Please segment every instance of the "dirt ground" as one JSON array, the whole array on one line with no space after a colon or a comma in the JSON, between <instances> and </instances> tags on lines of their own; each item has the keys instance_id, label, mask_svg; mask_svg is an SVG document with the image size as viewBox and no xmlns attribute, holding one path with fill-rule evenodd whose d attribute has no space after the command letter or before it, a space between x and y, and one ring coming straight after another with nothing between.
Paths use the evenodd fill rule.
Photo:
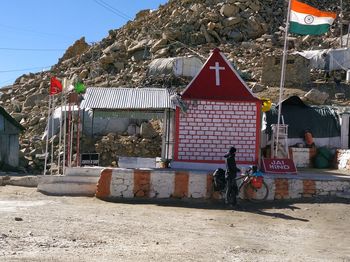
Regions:
<instances>
[{"instance_id":1,"label":"dirt ground","mask_svg":"<svg viewBox=\"0 0 350 262\"><path fill-rule=\"evenodd\" d=\"M350 261L350 203L340 201L309 203L295 203L285 202L258 204L241 203L243 209L239 211L228 210L222 203L200 203L177 201L138 202L134 201L114 202L106 202L95 198L47 196L37 192L35 188L4 186L0 188L0 261Z\"/></svg>"}]
</instances>

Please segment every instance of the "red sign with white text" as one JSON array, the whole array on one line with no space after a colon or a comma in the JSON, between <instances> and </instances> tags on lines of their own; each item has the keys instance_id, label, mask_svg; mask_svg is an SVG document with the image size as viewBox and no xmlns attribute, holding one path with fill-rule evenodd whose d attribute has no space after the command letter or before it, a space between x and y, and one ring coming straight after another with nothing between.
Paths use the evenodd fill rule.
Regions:
<instances>
[{"instance_id":1,"label":"red sign with white text","mask_svg":"<svg viewBox=\"0 0 350 262\"><path fill-rule=\"evenodd\" d=\"M264 159L266 158L262 159L262 168L265 173L272 174L297 174L297 171L294 163L292 159L276 159L278 158L272 159Z\"/></svg>"}]
</instances>

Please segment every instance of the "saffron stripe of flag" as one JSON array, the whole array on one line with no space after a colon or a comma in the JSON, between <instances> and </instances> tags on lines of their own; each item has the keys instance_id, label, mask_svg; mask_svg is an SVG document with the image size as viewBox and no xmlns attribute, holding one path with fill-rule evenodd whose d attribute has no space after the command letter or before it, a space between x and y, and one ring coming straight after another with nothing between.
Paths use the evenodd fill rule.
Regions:
<instances>
[{"instance_id":1,"label":"saffron stripe of flag","mask_svg":"<svg viewBox=\"0 0 350 262\"><path fill-rule=\"evenodd\" d=\"M336 17L336 13L325 11L318 10L318 9L304 3L300 2L296 0L292 0L291 7L292 10L299 13L309 14L318 17L332 17L334 20Z\"/></svg>"},{"instance_id":2,"label":"saffron stripe of flag","mask_svg":"<svg viewBox=\"0 0 350 262\"><path fill-rule=\"evenodd\" d=\"M318 35L326 33L329 29L329 27L334 21L336 17L336 13L324 11L319 10L313 7L295 0L292 0L291 5L290 28L289 32L304 35Z\"/></svg>"}]
</instances>

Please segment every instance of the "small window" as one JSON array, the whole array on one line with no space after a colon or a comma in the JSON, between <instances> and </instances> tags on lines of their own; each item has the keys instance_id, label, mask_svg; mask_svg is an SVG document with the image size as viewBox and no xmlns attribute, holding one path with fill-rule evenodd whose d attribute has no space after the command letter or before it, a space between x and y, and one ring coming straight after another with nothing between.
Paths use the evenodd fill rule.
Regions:
<instances>
[{"instance_id":1,"label":"small window","mask_svg":"<svg viewBox=\"0 0 350 262\"><path fill-rule=\"evenodd\" d=\"M279 65L281 62L280 58L275 58L275 65Z\"/></svg>"},{"instance_id":2,"label":"small window","mask_svg":"<svg viewBox=\"0 0 350 262\"><path fill-rule=\"evenodd\" d=\"M3 115L0 115L0 132L3 132L5 128L5 122L4 124L5 121Z\"/></svg>"},{"instance_id":3,"label":"small window","mask_svg":"<svg viewBox=\"0 0 350 262\"><path fill-rule=\"evenodd\" d=\"M287 59L287 64L294 64L295 62L295 60L293 60L289 59L288 61Z\"/></svg>"}]
</instances>

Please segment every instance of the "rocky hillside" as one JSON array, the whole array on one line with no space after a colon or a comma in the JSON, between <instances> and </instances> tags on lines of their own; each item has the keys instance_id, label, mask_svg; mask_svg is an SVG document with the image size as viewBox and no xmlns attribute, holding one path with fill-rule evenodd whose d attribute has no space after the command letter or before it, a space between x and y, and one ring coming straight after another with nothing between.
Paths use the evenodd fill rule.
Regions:
<instances>
[{"instance_id":1,"label":"rocky hillside","mask_svg":"<svg viewBox=\"0 0 350 262\"><path fill-rule=\"evenodd\" d=\"M247 80L255 92L264 90L273 97L272 86L270 90L259 84L263 63L263 58L268 55L281 53L283 41L283 29L286 7L284 0L171 0L166 4L161 6L156 11L144 10L138 13L133 21L129 22L121 28L110 30L107 37L92 45L88 45L83 37L69 47L63 57L47 72L24 75L18 78L9 89L3 90L3 94L0 98L0 104L27 129L21 138L21 146L23 166L32 170L40 170L42 166L42 160L38 159L37 155L43 153L44 143L41 139L47 119L49 79L49 75L55 75L60 78L79 78L88 86L117 87L121 86L132 87L152 86L181 89L186 86L190 79L175 77L171 75L152 77L147 76L147 66L153 59L189 55L196 55L205 60L214 47L219 47L235 65L240 71L248 76ZM289 44L291 49L300 50L335 47L339 45L336 39L340 31L338 24L326 35L321 37L290 37ZM306 2L325 10L337 11L337 5L334 1L318 0L310 0ZM349 1L344 1L344 10L350 10L350 5ZM350 20L350 13L345 13L344 18ZM133 138L129 138L139 146L138 142ZM159 152L150 152L150 156ZM96 147L100 148L101 140ZM88 143L93 145L96 140ZM300 90L301 94L307 90ZM314 79L319 75L315 74Z\"/></svg>"}]
</instances>

